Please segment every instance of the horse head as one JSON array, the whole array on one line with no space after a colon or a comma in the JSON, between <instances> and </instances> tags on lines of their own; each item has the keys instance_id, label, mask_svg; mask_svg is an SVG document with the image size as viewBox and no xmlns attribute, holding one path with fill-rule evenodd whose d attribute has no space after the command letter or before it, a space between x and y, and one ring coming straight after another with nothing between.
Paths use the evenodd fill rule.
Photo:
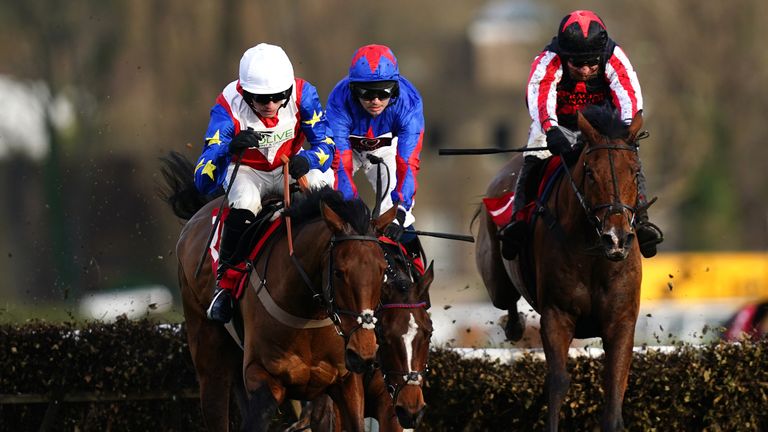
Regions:
<instances>
[{"instance_id":1,"label":"horse head","mask_svg":"<svg viewBox=\"0 0 768 432\"><path fill-rule=\"evenodd\" d=\"M422 390L428 361L430 341L433 328L427 309L428 289L434 278L433 263L429 267L421 277L411 283L405 288L396 280L386 281L382 295L382 303L377 314L379 321L377 325L378 338L380 346L379 355L379 363L387 385L392 396L396 414L401 425L405 428L414 428L419 424L424 414L425 403Z\"/></svg>"},{"instance_id":2,"label":"horse head","mask_svg":"<svg viewBox=\"0 0 768 432\"><path fill-rule=\"evenodd\" d=\"M637 198L637 177L641 171L638 156L637 135L642 125L642 117L639 112L627 127L615 112L603 109L593 109L578 113L578 125L585 145L578 162L583 170L582 185L585 205L589 220L597 232L600 247L604 256L611 261L620 261L625 259L635 244L635 233L634 229Z\"/></svg>"},{"instance_id":3,"label":"horse head","mask_svg":"<svg viewBox=\"0 0 768 432\"><path fill-rule=\"evenodd\" d=\"M321 214L331 233L330 246L324 295L338 332L345 338L345 361L347 369L354 372L362 372L373 367L378 347L374 331L376 319L373 313L380 300L386 262L377 237L395 217L396 207L373 220L369 218L366 224L352 223L338 214L327 203L321 202Z\"/></svg>"}]
</instances>

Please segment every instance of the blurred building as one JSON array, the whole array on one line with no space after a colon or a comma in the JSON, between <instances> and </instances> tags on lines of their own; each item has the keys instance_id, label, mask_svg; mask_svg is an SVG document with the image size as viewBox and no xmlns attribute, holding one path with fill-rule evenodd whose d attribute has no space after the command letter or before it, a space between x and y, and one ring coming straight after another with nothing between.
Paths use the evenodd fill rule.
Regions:
<instances>
[{"instance_id":1,"label":"blurred building","mask_svg":"<svg viewBox=\"0 0 768 432\"><path fill-rule=\"evenodd\" d=\"M472 67L474 84L480 88L488 90L518 90L526 85L531 62L537 52L530 50L531 44L541 44L545 38L545 32L541 25L545 14L541 5L526 0L499 0L490 2L483 7L469 27L467 33L474 57Z\"/></svg>"}]
</instances>

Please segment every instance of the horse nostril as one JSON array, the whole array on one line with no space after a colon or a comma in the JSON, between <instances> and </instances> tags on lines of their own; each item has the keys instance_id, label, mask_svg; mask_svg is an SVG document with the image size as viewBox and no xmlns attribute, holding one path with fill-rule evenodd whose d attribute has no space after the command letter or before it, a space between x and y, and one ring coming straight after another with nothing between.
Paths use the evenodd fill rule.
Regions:
<instances>
[{"instance_id":1,"label":"horse nostril","mask_svg":"<svg viewBox=\"0 0 768 432\"><path fill-rule=\"evenodd\" d=\"M603 244L607 247L613 247L617 246L617 241L616 237L612 234L608 233L605 233L601 235L601 240Z\"/></svg>"}]
</instances>

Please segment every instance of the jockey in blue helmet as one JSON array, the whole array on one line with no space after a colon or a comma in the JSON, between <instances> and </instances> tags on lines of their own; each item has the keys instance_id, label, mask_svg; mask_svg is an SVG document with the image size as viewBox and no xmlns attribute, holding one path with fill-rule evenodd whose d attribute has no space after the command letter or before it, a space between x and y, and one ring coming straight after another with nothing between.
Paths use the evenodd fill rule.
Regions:
<instances>
[{"instance_id":1,"label":"jockey in blue helmet","mask_svg":"<svg viewBox=\"0 0 768 432\"><path fill-rule=\"evenodd\" d=\"M381 205L381 213L396 205L398 209L396 220L386 231L388 237L395 241L401 241L409 250L409 244L416 243L416 236L411 233L415 219L413 209L424 130L424 122L422 98L414 86L400 74L397 59L389 47L382 45L367 45L358 49L353 56L347 76L340 81L331 92L327 105L327 116L334 135L338 151L334 166L336 176L335 186L347 199L357 196L357 189L352 178L361 167L375 190L377 179L377 168L368 155L383 159L380 180L384 190Z\"/></svg>"}]
</instances>

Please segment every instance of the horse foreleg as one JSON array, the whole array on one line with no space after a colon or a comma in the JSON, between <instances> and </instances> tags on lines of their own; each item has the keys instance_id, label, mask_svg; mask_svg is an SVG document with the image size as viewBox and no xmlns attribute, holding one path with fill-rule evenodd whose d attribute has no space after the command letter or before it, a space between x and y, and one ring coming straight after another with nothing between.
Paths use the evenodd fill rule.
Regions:
<instances>
[{"instance_id":1,"label":"horse foreleg","mask_svg":"<svg viewBox=\"0 0 768 432\"><path fill-rule=\"evenodd\" d=\"M248 403L246 412L244 418L243 430L261 432L267 432L269 428L269 424L284 396L284 388L279 384L261 368L250 363L245 369L244 375L245 381L245 386L248 392Z\"/></svg>"},{"instance_id":2,"label":"horse foreleg","mask_svg":"<svg viewBox=\"0 0 768 432\"><path fill-rule=\"evenodd\" d=\"M380 370L376 370L365 390L365 416L376 418L379 424L379 430L383 432L392 431L401 432L403 429L399 422L394 409L392 397L387 391L383 376Z\"/></svg>"},{"instance_id":3,"label":"horse foreleg","mask_svg":"<svg viewBox=\"0 0 768 432\"><path fill-rule=\"evenodd\" d=\"M361 374L351 373L346 376L343 381L329 388L328 393L336 404L345 430L349 432L364 432L364 396L363 379Z\"/></svg>"},{"instance_id":4,"label":"horse foreleg","mask_svg":"<svg viewBox=\"0 0 768 432\"><path fill-rule=\"evenodd\" d=\"M601 422L601 430L606 431L616 431L624 429L622 414L622 405L627 384L632 357L632 351L634 343L634 321L625 325L613 325L603 338L605 357L603 383L606 399Z\"/></svg>"},{"instance_id":5,"label":"horse foreleg","mask_svg":"<svg viewBox=\"0 0 768 432\"><path fill-rule=\"evenodd\" d=\"M548 410L545 430L557 432L560 409L570 384L570 377L566 368L569 347L574 335L574 323L566 316L549 308L542 311L541 320L541 334L547 365L546 388L548 396Z\"/></svg>"}]
</instances>

